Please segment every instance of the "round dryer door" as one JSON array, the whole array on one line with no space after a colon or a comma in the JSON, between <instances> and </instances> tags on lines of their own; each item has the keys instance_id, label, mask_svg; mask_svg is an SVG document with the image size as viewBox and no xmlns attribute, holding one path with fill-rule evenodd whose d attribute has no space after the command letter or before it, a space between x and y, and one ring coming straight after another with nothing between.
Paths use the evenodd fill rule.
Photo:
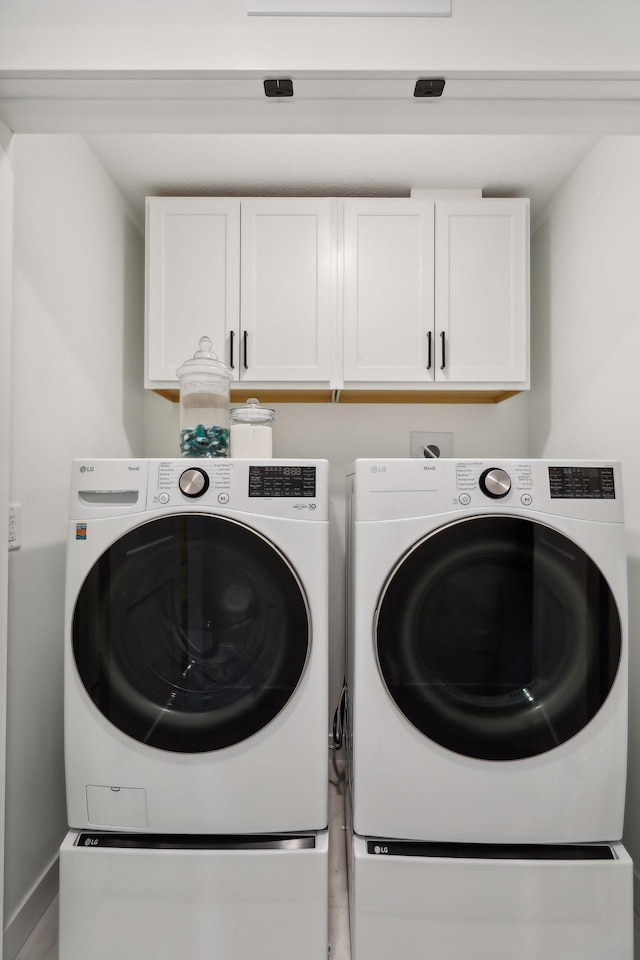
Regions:
<instances>
[{"instance_id":1,"label":"round dryer door","mask_svg":"<svg viewBox=\"0 0 640 960\"><path fill-rule=\"evenodd\" d=\"M570 739L589 723L609 695L620 662L622 638L620 620L612 591L598 567L577 545L553 529L529 519L496 516L465 519L440 529L416 544L398 564L385 585L376 614L375 637L380 671L391 697L410 722L431 740L461 755L495 761L520 759L541 754Z\"/></svg>"},{"instance_id":2,"label":"round dryer door","mask_svg":"<svg viewBox=\"0 0 640 960\"><path fill-rule=\"evenodd\" d=\"M303 674L310 646L310 617L305 595L295 572L275 545L243 524L224 518L202 515L160 517L131 530L108 549L93 566L80 591L73 616L72 637L75 662L87 692L102 714L125 734L159 749L183 753L209 752L240 742L266 726L288 703Z\"/></svg>"}]
</instances>

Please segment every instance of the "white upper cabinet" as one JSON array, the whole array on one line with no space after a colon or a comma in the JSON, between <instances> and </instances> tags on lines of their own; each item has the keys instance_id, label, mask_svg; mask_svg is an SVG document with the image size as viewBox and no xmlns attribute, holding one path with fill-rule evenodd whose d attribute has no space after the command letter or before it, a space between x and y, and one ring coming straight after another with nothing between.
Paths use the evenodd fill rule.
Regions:
<instances>
[{"instance_id":1,"label":"white upper cabinet","mask_svg":"<svg viewBox=\"0 0 640 960\"><path fill-rule=\"evenodd\" d=\"M176 386L176 368L197 351L200 338L205 334L211 339L215 353L228 363L232 335L237 336L239 313L240 247L240 202L236 199L194 197L184 198L147 198L146 246L147 270L146 317L146 386Z\"/></svg>"},{"instance_id":2,"label":"white upper cabinet","mask_svg":"<svg viewBox=\"0 0 640 960\"><path fill-rule=\"evenodd\" d=\"M329 198L189 198L147 198L147 213L146 386L157 388L177 386L175 371L182 362L193 355L203 334L211 337L214 352L234 370L234 379L249 382L330 381L336 312L336 200Z\"/></svg>"},{"instance_id":3,"label":"white upper cabinet","mask_svg":"<svg viewBox=\"0 0 640 960\"><path fill-rule=\"evenodd\" d=\"M528 376L528 201L519 199L480 199L476 201L438 201L436 205L435 260L435 332L437 343L437 378L448 382L463 383L497 383L526 381Z\"/></svg>"},{"instance_id":4,"label":"white upper cabinet","mask_svg":"<svg viewBox=\"0 0 640 960\"><path fill-rule=\"evenodd\" d=\"M356 199L344 201L344 381L432 381L434 374L434 288L432 267L434 258L434 202L406 199Z\"/></svg>"},{"instance_id":5,"label":"white upper cabinet","mask_svg":"<svg viewBox=\"0 0 640 960\"><path fill-rule=\"evenodd\" d=\"M436 390L453 383L458 388L469 384L525 386L528 376L528 201L519 199L475 200L344 200L344 379L346 383L395 381L416 387L432 381Z\"/></svg>"},{"instance_id":6,"label":"white upper cabinet","mask_svg":"<svg viewBox=\"0 0 640 960\"><path fill-rule=\"evenodd\" d=\"M203 334L209 336L219 357L232 367L238 385L257 390L323 387L349 390L460 391L510 391L528 388L529 294L529 205L526 199L356 198L189 198L148 198L147 204L146 386L156 389L176 388L176 368L194 353Z\"/></svg>"},{"instance_id":7,"label":"white upper cabinet","mask_svg":"<svg viewBox=\"0 0 640 960\"><path fill-rule=\"evenodd\" d=\"M336 200L320 198L255 198L241 201L241 378L253 381L330 381L336 312Z\"/></svg>"}]
</instances>

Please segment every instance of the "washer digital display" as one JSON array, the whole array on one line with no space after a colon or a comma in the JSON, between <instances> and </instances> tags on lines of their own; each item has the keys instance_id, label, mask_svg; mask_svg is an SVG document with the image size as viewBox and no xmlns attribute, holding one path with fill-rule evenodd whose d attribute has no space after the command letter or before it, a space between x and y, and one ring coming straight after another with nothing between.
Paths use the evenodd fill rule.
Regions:
<instances>
[{"instance_id":1,"label":"washer digital display","mask_svg":"<svg viewBox=\"0 0 640 960\"><path fill-rule=\"evenodd\" d=\"M549 470L550 495L552 499L615 499L614 471L612 467L551 466Z\"/></svg>"},{"instance_id":2,"label":"washer digital display","mask_svg":"<svg viewBox=\"0 0 640 960\"><path fill-rule=\"evenodd\" d=\"M316 494L316 470L315 466L253 465L249 467L249 497L272 498L314 498Z\"/></svg>"}]
</instances>

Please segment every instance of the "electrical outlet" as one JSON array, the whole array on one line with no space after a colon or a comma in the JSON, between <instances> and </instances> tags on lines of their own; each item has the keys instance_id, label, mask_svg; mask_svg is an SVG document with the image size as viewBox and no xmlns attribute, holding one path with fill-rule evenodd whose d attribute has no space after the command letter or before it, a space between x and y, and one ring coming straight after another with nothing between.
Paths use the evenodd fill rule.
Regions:
<instances>
[{"instance_id":1,"label":"electrical outlet","mask_svg":"<svg viewBox=\"0 0 640 960\"><path fill-rule=\"evenodd\" d=\"M411 432L410 437L410 456L413 458L449 458L453 456L453 433L449 432Z\"/></svg>"},{"instance_id":2,"label":"electrical outlet","mask_svg":"<svg viewBox=\"0 0 640 960\"><path fill-rule=\"evenodd\" d=\"M9 505L9 531L8 540L9 550L16 550L20 548L21 544L21 504L14 503Z\"/></svg>"}]
</instances>

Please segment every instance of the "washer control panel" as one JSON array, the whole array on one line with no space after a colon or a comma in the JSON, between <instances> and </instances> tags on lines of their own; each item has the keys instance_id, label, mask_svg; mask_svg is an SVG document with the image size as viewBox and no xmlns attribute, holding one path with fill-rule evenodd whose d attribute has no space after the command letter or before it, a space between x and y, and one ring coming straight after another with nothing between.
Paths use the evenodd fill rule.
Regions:
<instances>
[{"instance_id":1,"label":"washer control panel","mask_svg":"<svg viewBox=\"0 0 640 960\"><path fill-rule=\"evenodd\" d=\"M221 507L253 513L302 519L325 519L328 514L328 461L272 460L257 461L226 458L201 460L179 459L149 461L148 508Z\"/></svg>"}]
</instances>

